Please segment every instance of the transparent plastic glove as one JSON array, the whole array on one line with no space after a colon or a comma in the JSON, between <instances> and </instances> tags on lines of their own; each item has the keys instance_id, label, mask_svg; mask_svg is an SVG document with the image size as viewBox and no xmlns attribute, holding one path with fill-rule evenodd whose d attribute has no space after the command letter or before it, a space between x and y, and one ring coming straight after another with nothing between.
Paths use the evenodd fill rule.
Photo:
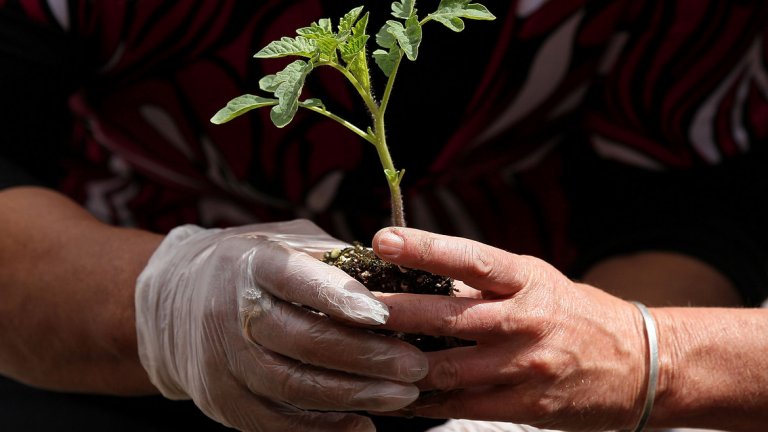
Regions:
<instances>
[{"instance_id":1,"label":"transparent plastic glove","mask_svg":"<svg viewBox=\"0 0 768 432\"><path fill-rule=\"evenodd\" d=\"M307 254L345 245L309 222L301 221L254 225L222 230L186 225L174 229L161 244L136 282L136 313L139 356L154 385L169 399L192 399L205 414L230 427L250 431L326 430L331 431L367 431L375 430L369 418L341 411L390 410L404 407L418 397L418 389L410 383L426 376L427 361L423 354L408 344L344 324L341 320L367 325L385 323L389 310L353 278Z\"/></svg>"}]
</instances>

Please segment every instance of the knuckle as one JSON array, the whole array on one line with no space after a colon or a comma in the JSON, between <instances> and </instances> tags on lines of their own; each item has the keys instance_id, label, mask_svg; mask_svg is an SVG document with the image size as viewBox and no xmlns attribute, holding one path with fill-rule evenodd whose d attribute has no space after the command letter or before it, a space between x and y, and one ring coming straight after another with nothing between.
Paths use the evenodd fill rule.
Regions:
<instances>
[{"instance_id":1,"label":"knuckle","mask_svg":"<svg viewBox=\"0 0 768 432\"><path fill-rule=\"evenodd\" d=\"M431 367L430 378L431 383L437 390L449 390L459 388L461 384L461 368L459 364L452 360L446 359L436 364Z\"/></svg>"},{"instance_id":2,"label":"knuckle","mask_svg":"<svg viewBox=\"0 0 768 432\"><path fill-rule=\"evenodd\" d=\"M552 359L547 355L533 355L528 358L522 363L525 370L527 370L532 376L536 376L543 380L551 380L557 376Z\"/></svg>"},{"instance_id":3,"label":"knuckle","mask_svg":"<svg viewBox=\"0 0 768 432\"><path fill-rule=\"evenodd\" d=\"M559 272L545 262L538 258L531 256L520 256L526 261L526 265L520 270L524 269L526 273L525 274L527 286L547 286L560 279L558 276L560 276Z\"/></svg>"},{"instance_id":4,"label":"knuckle","mask_svg":"<svg viewBox=\"0 0 768 432\"><path fill-rule=\"evenodd\" d=\"M489 253L476 245L468 245L465 250L464 254L465 266L470 274L471 277L481 279L487 279L493 276L494 268L494 260L492 254Z\"/></svg>"},{"instance_id":5,"label":"knuckle","mask_svg":"<svg viewBox=\"0 0 768 432\"><path fill-rule=\"evenodd\" d=\"M538 390L528 392L521 401L527 412L539 419L547 419L556 418L561 415L570 403L564 395L569 393L560 382L563 376L567 376L571 374L559 362L549 355L531 357L522 363L522 368L531 379L542 384Z\"/></svg>"},{"instance_id":6,"label":"knuckle","mask_svg":"<svg viewBox=\"0 0 768 432\"><path fill-rule=\"evenodd\" d=\"M465 308L461 305L452 301L448 301L442 305L441 310L434 314L430 314L430 316L436 316L440 317L440 328L436 330L440 333L453 334L461 330L467 324L465 314Z\"/></svg>"},{"instance_id":7,"label":"knuckle","mask_svg":"<svg viewBox=\"0 0 768 432\"><path fill-rule=\"evenodd\" d=\"M433 253L435 246L435 239L429 236L427 236L419 240L417 244L417 257L420 262L425 262L429 261Z\"/></svg>"},{"instance_id":8,"label":"knuckle","mask_svg":"<svg viewBox=\"0 0 768 432\"><path fill-rule=\"evenodd\" d=\"M249 326L261 328L270 323L267 319L274 320L278 319L280 316L276 314L275 308L279 307L280 303L276 301L274 297L264 290L260 289L258 285L249 283L243 286L237 287L241 294L238 300L239 306L239 311L229 310L222 310L216 314L220 317L225 317L234 313L238 313L241 318L251 325Z\"/></svg>"},{"instance_id":9,"label":"knuckle","mask_svg":"<svg viewBox=\"0 0 768 432\"><path fill-rule=\"evenodd\" d=\"M546 419L553 418L558 411L557 404L554 399L546 395L538 395L538 397L531 398L528 404L528 411L532 416L533 418L542 419Z\"/></svg>"}]
</instances>

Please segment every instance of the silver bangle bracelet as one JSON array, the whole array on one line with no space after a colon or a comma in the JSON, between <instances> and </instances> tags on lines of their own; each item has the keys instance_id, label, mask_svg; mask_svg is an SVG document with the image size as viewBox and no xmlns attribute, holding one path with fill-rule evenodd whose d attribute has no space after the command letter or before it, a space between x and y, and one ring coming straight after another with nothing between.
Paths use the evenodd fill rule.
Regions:
<instances>
[{"instance_id":1,"label":"silver bangle bracelet","mask_svg":"<svg viewBox=\"0 0 768 432\"><path fill-rule=\"evenodd\" d=\"M658 335L655 321L648 309L644 304L637 302L632 302L639 310L642 316L648 344L648 376L646 394L642 412L637 425L633 430L635 432L641 432L644 428L648 421L653 407L658 379L659 369Z\"/></svg>"}]
</instances>

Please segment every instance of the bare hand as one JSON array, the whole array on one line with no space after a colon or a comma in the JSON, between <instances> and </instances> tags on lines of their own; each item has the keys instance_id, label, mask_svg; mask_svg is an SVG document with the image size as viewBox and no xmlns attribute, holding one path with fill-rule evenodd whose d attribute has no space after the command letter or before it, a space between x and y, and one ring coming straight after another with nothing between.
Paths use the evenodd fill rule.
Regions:
<instances>
[{"instance_id":1,"label":"bare hand","mask_svg":"<svg viewBox=\"0 0 768 432\"><path fill-rule=\"evenodd\" d=\"M373 240L374 251L382 258L402 266L427 270L457 279L460 292L456 298L405 294L383 294L379 297L390 307L390 317L385 327L393 330L453 337L474 341L476 345L429 353L429 373L418 385L422 391L434 391L398 413L428 417L497 420L568 430L598 430L632 427L639 417L642 392L645 388L645 364L646 348L642 320L635 306L587 285L574 283L550 265L534 257L516 255L473 241L402 228L389 228L379 232Z\"/></svg>"}]
</instances>

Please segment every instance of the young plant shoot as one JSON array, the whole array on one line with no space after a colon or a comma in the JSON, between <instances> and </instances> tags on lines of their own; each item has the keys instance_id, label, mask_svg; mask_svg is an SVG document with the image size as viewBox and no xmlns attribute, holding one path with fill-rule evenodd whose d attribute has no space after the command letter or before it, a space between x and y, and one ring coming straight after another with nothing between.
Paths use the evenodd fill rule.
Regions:
<instances>
[{"instance_id":1,"label":"young plant shoot","mask_svg":"<svg viewBox=\"0 0 768 432\"><path fill-rule=\"evenodd\" d=\"M392 1L391 14L396 19L388 20L375 35L376 47L371 56L386 79L386 84L379 100L373 95L367 47L370 37L367 31L369 12L363 13L363 6L354 8L341 18L335 28L328 17L296 30L297 37L285 37L272 42L255 54L256 58L300 57L275 74L264 76L259 82L260 89L273 95L269 97L247 94L234 98L210 120L216 124L222 124L256 108L271 107L270 118L276 127L283 128L291 122L299 108L310 110L334 120L372 144L377 152L390 190L393 226L406 226L400 185L405 171L395 169L386 140L385 115L401 62L404 57L411 61L417 60L422 39L422 27L433 20L458 33L464 29L464 19L481 20L496 19L485 6L465 0L441 0L436 10L420 18L417 13L415 0ZM330 112L318 98L300 100L303 86L309 74L316 68L327 66L338 71L350 82L362 99L370 114L372 123L366 127L360 127Z\"/></svg>"}]
</instances>

